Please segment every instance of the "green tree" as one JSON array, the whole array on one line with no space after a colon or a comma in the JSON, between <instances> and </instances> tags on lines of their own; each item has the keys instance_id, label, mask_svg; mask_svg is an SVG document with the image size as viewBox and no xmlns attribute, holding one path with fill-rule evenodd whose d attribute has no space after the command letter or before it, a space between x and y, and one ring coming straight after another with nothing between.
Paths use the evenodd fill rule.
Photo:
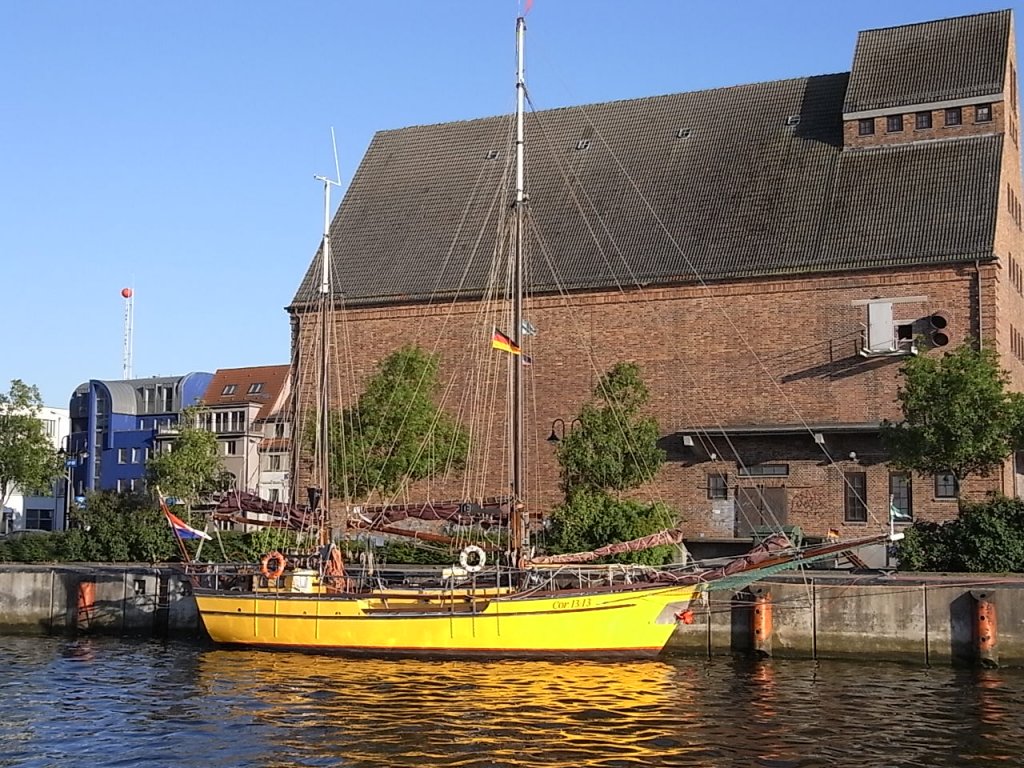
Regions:
<instances>
[{"instance_id":1,"label":"green tree","mask_svg":"<svg viewBox=\"0 0 1024 768\"><path fill-rule=\"evenodd\" d=\"M149 495L100 491L87 494L86 504L77 511L76 518L81 526L77 552L66 552L75 559L108 562L153 562L166 561L177 557L178 549L166 518Z\"/></svg>"},{"instance_id":2,"label":"green tree","mask_svg":"<svg viewBox=\"0 0 1024 768\"><path fill-rule=\"evenodd\" d=\"M574 429L560 442L556 454L560 465L565 502L551 512L546 543L551 550L561 553L587 551L606 545L642 537L673 526L676 515L662 504L644 504L617 496L652 479L664 462L665 454L657 445L659 430L656 419L642 414L650 396L637 367L631 363L619 363L601 378L590 401L583 405ZM660 564L671 558L675 548L664 546L641 552L614 556L609 560Z\"/></svg>"},{"instance_id":3,"label":"green tree","mask_svg":"<svg viewBox=\"0 0 1024 768\"><path fill-rule=\"evenodd\" d=\"M607 544L632 540L672 527L675 523L675 514L664 503L645 504L632 500L615 497L602 490L579 488L564 503L554 509L549 517L547 538L550 550L560 553L591 551ZM676 549L671 546L659 546L643 551L612 556L602 560L610 562L626 562L657 565L671 561Z\"/></svg>"},{"instance_id":4,"label":"green tree","mask_svg":"<svg viewBox=\"0 0 1024 768\"><path fill-rule=\"evenodd\" d=\"M348 493L353 499L364 499L376 492L383 495L393 494L409 483L430 477L449 469L463 468L468 448L468 438L464 430L435 403L438 389L438 358L413 345L408 345L393 353L382 362L355 406L333 415L331 421L331 458L332 492L340 494Z\"/></svg>"},{"instance_id":5,"label":"green tree","mask_svg":"<svg viewBox=\"0 0 1024 768\"><path fill-rule=\"evenodd\" d=\"M43 405L38 389L33 385L28 385L19 379L13 379L8 393L0 393L0 509L4 506L17 487L28 492L48 492L54 479L58 477L62 470L58 456L45 432L44 427L38 416Z\"/></svg>"},{"instance_id":6,"label":"green tree","mask_svg":"<svg viewBox=\"0 0 1024 768\"><path fill-rule=\"evenodd\" d=\"M559 443L556 455L560 465L563 487L567 498L580 489L601 489L619 492L637 487L655 476L665 460L665 452L657 446L659 431L656 419L641 413L649 398L649 392L641 377L638 366L633 363L618 363L602 377L595 389L591 401L582 406L576 427Z\"/></svg>"},{"instance_id":7,"label":"green tree","mask_svg":"<svg viewBox=\"0 0 1024 768\"><path fill-rule=\"evenodd\" d=\"M1002 463L1019 444L1022 430L1024 403L1020 394L1007 392L1008 376L999 366L994 352L965 345L953 352L940 356L922 356L911 358L903 368L904 382L898 393L904 419L900 423L883 422L882 437L896 468L928 474L952 473L959 484L974 473L984 475Z\"/></svg>"},{"instance_id":8,"label":"green tree","mask_svg":"<svg viewBox=\"0 0 1024 768\"><path fill-rule=\"evenodd\" d=\"M202 412L202 408L192 407L184 410L179 418L178 433L171 445L171 450L152 457L147 463L146 469L149 486L154 489L159 488L163 494L176 497L184 501L188 510L200 498L215 491L227 489L231 477L224 471L217 453L217 441L215 435L198 427L198 418Z\"/></svg>"},{"instance_id":9,"label":"green tree","mask_svg":"<svg viewBox=\"0 0 1024 768\"><path fill-rule=\"evenodd\" d=\"M896 547L901 569L918 571L981 572L987 573L1024 572L1024 500L999 497L982 503L965 504L958 519L941 524L919 521L905 531L905 537Z\"/></svg>"}]
</instances>

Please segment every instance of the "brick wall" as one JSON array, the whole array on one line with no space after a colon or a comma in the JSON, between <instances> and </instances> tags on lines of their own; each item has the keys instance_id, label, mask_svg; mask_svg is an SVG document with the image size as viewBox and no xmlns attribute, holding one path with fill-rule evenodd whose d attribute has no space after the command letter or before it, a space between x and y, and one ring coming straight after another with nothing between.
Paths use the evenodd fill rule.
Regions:
<instances>
[{"instance_id":1,"label":"brick wall","mask_svg":"<svg viewBox=\"0 0 1024 768\"><path fill-rule=\"evenodd\" d=\"M853 302L873 298L923 297L919 301L894 305L897 320L921 325L936 309L949 315L952 347L974 333L977 277L972 266L883 271L788 279L742 281L706 288L688 286L622 293L610 292L575 295L571 305L561 297L534 297L525 312L539 332L525 343L535 362L526 372L528 502L531 509L546 511L560 499L553 446L545 441L556 418L570 422L602 373L618 360L638 362L652 393L651 411L657 418L671 459L643 495L677 507L694 536L732 536L725 505L707 499L706 472L713 467L728 474L730 500L738 487L786 487L790 522L818 535L833 527L859 529L843 522L843 471L867 471L871 528L885 523L888 500L888 474L876 436L828 437L824 453L810 435L736 440L733 446L716 444L719 460L712 463L681 450L680 430L748 425L861 424L899 416L895 396L902 358L867 359L857 354L867 310ZM348 351L336 349L346 367L334 405L351 403L380 360L403 344L413 342L440 355L443 405L470 430L475 454L467 471L411 489L406 499L475 497L501 493L509 484L504 436L507 356L489 347L492 326L504 327L498 306L466 301L455 305L352 309L335 314L334 336L350 340ZM933 499L930 477L915 481L914 510L920 518L945 519L955 513L955 503ZM752 464L763 460L790 464L787 477L737 479L737 462ZM308 362L315 342L315 325L299 323L300 357ZM299 400L308 403L311 388L302 386ZM855 463L847 457L852 449L859 455ZM967 490L985 491L989 482Z\"/></svg>"}]
</instances>

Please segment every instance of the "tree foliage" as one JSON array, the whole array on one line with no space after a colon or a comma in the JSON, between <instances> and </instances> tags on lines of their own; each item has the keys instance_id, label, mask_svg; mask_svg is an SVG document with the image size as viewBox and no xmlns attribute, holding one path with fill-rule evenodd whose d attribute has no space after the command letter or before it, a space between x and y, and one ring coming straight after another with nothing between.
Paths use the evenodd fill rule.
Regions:
<instances>
[{"instance_id":1,"label":"tree foliage","mask_svg":"<svg viewBox=\"0 0 1024 768\"><path fill-rule=\"evenodd\" d=\"M591 400L583 405L575 425L558 445L557 458L561 467L562 485L567 497L582 489L620 491L637 487L655 476L665 459L665 453L657 445L659 431L656 419L641 413L649 398L648 390L642 379L638 366L633 363L618 363L602 377L595 389Z\"/></svg>"},{"instance_id":2,"label":"tree foliage","mask_svg":"<svg viewBox=\"0 0 1024 768\"><path fill-rule=\"evenodd\" d=\"M38 389L33 385L25 384L21 379L13 379L7 393L0 392L0 507L4 506L17 487L28 492L45 492L62 471L57 453L50 441L38 416L43 405Z\"/></svg>"},{"instance_id":3,"label":"tree foliage","mask_svg":"<svg viewBox=\"0 0 1024 768\"><path fill-rule=\"evenodd\" d=\"M892 458L892 464L901 469L929 474L952 473L959 483L972 474L986 474L1004 461L1019 444L1024 414L1024 399L1017 393L1007 393L1008 375L1000 369L994 352L965 345L944 356L922 356L911 358L902 370L904 382L898 393L904 419L900 423L884 422L882 436Z\"/></svg>"},{"instance_id":4,"label":"tree foliage","mask_svg":"<svg viewBox=\"0 0 1024 768\"><path fill-rule=\"evenodd\" d=\"M1001 497L982 503L964 505L957 519L943 524L917 522L905 531L905 537L896 547L897 556L902 570L991 573L1024 572L1024 501Z\"/></svg>"},{"instance_id":5,"label":"tree foliage","mask_svg":"<svg viewBox=\"0 0 1024 768\"><path fill-rule=\"evenodd\" d=\"M223 468L217 452L217 442L215 434L197 427L201 408L184 408L179 420L177 436L173 440L170 451L153 456L146 465L148 483L151 488L159 488L163 494L183 499L189 507L203 496L219 490L225 490L230 484L230 476Z\"/></svg>"},{"instance_id":6,"label":"tree foliage","mask_svg":"<svg viewBox=\"0 0 1024 768\"><path fill-rule=\"evenodd\" d=\"M579 488L564 503L553 510L548 521L547 541L549 550L558 553L590 551L608 544L632 540L672 527L675 521L675 513L662 503L644 504L633 500L618 498L602 490ZM603 562L625 562L657 565L669 562L676 552L673 546L658 546L641 552L627 553L604 558Z\"/></svg>"},{"instance_id":7,"label":"tree foliage","mask_svg":"<svg viewBox=\"0 0 1024 768\"><path fill-rule=\"evenodd\" d=\"M605 545L642 537L673 526L676 515L662 504L645 504L613 495L637 487L653 478L665 460L665 454L657 445L659 430L656 420L641 413L650 397L637 366L631 363L618 363L601 378L590 401L584 404L573 428L559 444L556 455L560 465L565 502L554 510L548 520L547 545L554 552L589 551ZM660 564L672 558L674 547L664 546L641 552L613 556L610 561Z\"/></svg>"},{"instance_id":8,"label":"tree foliage","mask_svg":"<svg viewBox=\"0 0 1024 768\"><path fill-rule=\"evenodd\" d=\"M462 427L435 403L438 389L438 358L413 345L408 345L393 353L382 362L355 406L332 415L330 439L332 492L363 500L374 493L390 495L412 482L434 476L447 470L463 468L468 448L468 438Z\"/></svg>"}]
</instances>

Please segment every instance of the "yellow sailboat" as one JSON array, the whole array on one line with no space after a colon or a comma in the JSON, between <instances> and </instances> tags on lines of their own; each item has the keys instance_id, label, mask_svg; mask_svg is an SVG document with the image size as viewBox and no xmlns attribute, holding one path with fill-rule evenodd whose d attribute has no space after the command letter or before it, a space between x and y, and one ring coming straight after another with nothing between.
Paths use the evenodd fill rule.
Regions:
<instances>
[{"instance_id":1,"label":"yellow sailboat","mask_svg":"<svg viewBox=\"0 0 1024 768\"><path fill-rule=\"evenodd\" d=\"M488 566L486 552L478 546L464 547L458 564L394 586L370 572L342 565L338 548L322 538L320 555L302 562L275 552L266 556L259 567L192 567L195 601L210 638L220 644L367 654L487 655L653 655L661 652L679 623L693 621L692 605L707 589L738 589L762 576L886 538L882 535L857 542L830 543L811 550L795 549L784 536L772 537L745 556L710 568L692 564L657 568L593 563L600 557L683 541L678 530L575 555L531 557L526 546L523 407L523 354L513 354L510 369L510 496L493 505L508 515L508 550L500 561ZM501 339L509 350L521 351L523 319L524 109L525 91L523 58L524 18L517 19L517 105L516 120L512 334ZM330 484L327 480L329 429L323 416L317 435L316 460L325 468L319 478L323 497L310 497L309 513L326 529ZM325 226L322 246L321 315L325 324L329 313L329 180L325 178ZM323 331L322 365L326 365L327 330ZM325 393L318 405L321 415L329 411ZM326 392L329 376L321 370L321 392Z\"/></svg>"}]
</instances>

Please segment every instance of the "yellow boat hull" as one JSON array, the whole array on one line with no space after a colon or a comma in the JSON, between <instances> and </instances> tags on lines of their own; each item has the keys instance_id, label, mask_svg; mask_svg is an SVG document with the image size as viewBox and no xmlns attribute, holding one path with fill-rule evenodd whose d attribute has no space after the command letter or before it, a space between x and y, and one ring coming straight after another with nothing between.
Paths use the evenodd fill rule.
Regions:
<instances>
[{"instance_id":1,"label":"yellow boat hull","mask_svg":"<svg viewBox=\"0 0 1024 768\"><path fill-rule=\"evenodd\" d=\"M213 641L224 644L370 654L541 655L564 654L608 654L653 655L661 652L676 626L675 614L689 603L697 588L693 586L655 586L647 585L607 592L572 591L540 596L502 595L479 598L467 597L454 601L421 596L380 593L363 596L263 592L243 593L195 591L201 620Z\"/></svg>"}]
</instances>

